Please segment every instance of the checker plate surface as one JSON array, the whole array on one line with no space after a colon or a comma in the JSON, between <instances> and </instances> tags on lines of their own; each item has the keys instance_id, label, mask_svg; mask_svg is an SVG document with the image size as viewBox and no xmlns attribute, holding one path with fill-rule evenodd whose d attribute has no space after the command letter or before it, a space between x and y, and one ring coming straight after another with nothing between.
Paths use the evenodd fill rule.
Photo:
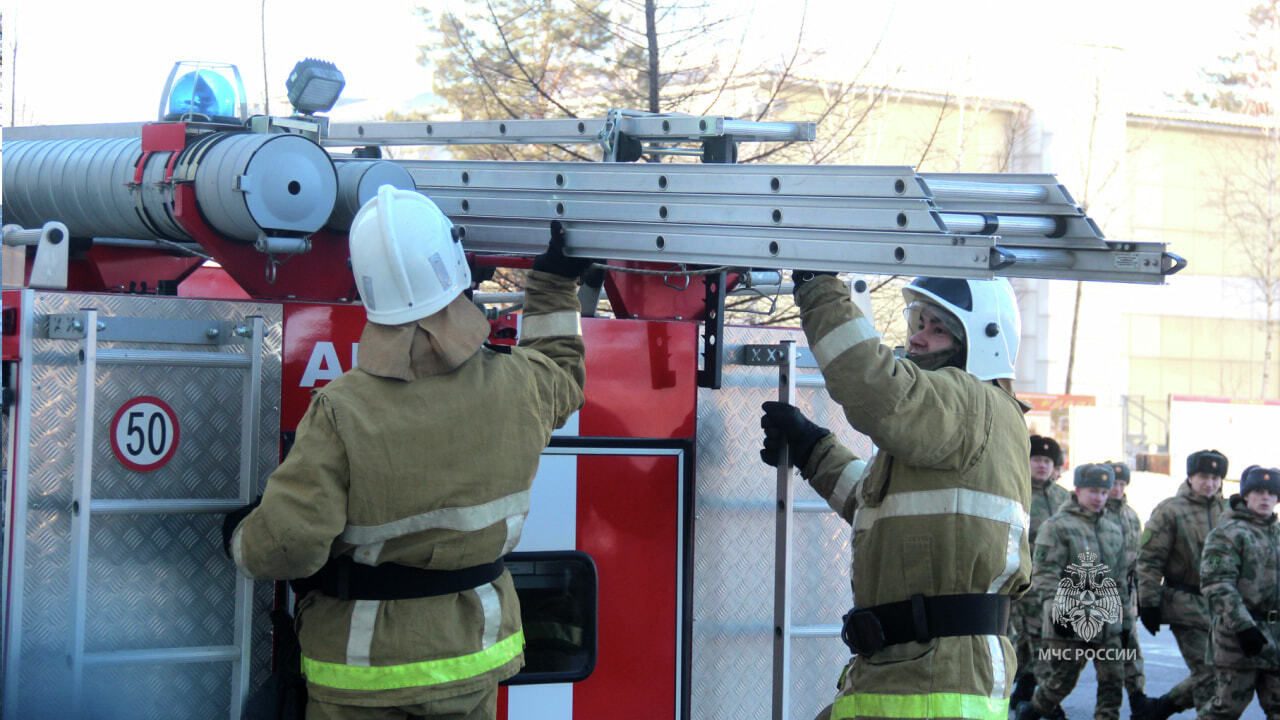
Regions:
<instances>
[{"instance_id":1,"label":"checker plate surface","mask_svg":"<svg viewBox=\"0 0 1280 720\"><path fill-rule=\"evenodd\" d=\"M774 550L776 471L760 461L760 404L777 398L778 368L725 364L721 390L699 389L695 516L694 623L692 657L692 717L702 720L733 720L768 717L771 705ZM838 624L851 603L849 526L833 512L801 513L793 514L793 564L792 625ZM790 718L810 718L834 699L836 681L850 654L841 641L834 638L793 638L792 649ZM814 422L829 428L860 457L868 457L872 448L870 440L852 430L840 409L821 388L797 387L797 404ZM798 329L728 327L722 340L729 347L745 344L776 344L789 339L805 346L805 338ZM795 502L821 499L796 473L793 480ZM818 373L810 368L800 374Z\"/></svg>"},{"instance_id":2,"label":"checker plate surface","mask_svg":"<svg viewBox=\"0 0 1280 720\"><path fill-rule=\"evenodd\" d=\"M103 365L96 371L92 487L92 499L237 499L244 369ZM221 550L221 514L125 515L93 514L90 519L85 645L88 653L233 644L235 570ZM31 403L30 431L29 472L24 486L28 509L12 530L26 538L26 552L20 563L23 605L18 698L4 704L16 709L15 717L65 717L69 712L68 652L71 638L71 506L74 469L79 341L41 339L37 330L30 359L32 364ZM232 664L223 662L86 665L84 680L85 707L94 717L156 719L228 717L232 700ZM280 390L281 310L279 305L154 297L36 293L30 310L37 317L94 308L103 316L229 320L262 316L267 332L262 343L258 451L252 466L256 493L278 463ZM151 472L130 471L113 455L107 429L120 404L141 394L163 398L178 414L181 433L177 451L166 466ZM269 613L273 602L272 583L254 584L250 687L259 685L269 673L271 645ZM244 353L244 346L193 346L102 342L99 348Z\"/></svg>"}]
</instances>

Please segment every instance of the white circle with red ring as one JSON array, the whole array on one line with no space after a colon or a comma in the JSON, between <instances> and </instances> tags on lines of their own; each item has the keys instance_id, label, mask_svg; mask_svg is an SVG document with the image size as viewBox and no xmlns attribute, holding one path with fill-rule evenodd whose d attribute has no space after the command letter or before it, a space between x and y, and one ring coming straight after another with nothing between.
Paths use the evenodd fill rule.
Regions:
<instances>
[{"instance_id":1,"label":"white circle with red ring","mask_svg":"<svg viewBox=\"0 0 1280 720\"><path fill-rule=\"evenodd\" d=\"M180 434L180 428L176 414L170 406L161 399L151 396L138 396L124 403L115 414L111 424L111 445L114 454L123 465L135 471L146 472L157 470L167 464L176 451Z\"/></svg>"}]
</instances>

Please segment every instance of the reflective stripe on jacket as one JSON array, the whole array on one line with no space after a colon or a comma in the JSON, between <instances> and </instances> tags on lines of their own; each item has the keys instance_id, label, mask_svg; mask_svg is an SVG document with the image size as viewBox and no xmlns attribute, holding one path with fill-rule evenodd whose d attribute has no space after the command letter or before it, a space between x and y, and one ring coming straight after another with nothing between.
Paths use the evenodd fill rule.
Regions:
<instances>
[{"instance_id":1,"label":"reflective stripe on jacket","mask_svg":"<svg viewBox=\"0 0 1280 720\"><path fill-rule=\"evenodd\" d=\"M847 287L834 278L820 275L797 292L804 329L833 399L841 405L852 427L870 436L881 451L865 466L830 435L816 446L803 473L816 490L853 525L853 593L856 606L867 607L909 599L913 595L986 593L1020 596L1029 584L1030 558L1027 536L1030 495L1029 438L1018 402L1006 391L954 368L929 372L893 355L850 300ZM991 635L936 638L925 644L911 642L892 646L869 658L854 658L832 718L867 716L906 717L950 717L983 718L1003 717L1016 662L1007 637Z\"/></svg>"},{"instance_id":2,"label":"reflective stripe on jacket","mask_svg":"<svg viewBox=\"0 0 1280 720\"><path fill-rule=\"evenodd\" d=\"M240 569L255 578L292 579L312 575L332 556L350 554L356 562L372 565L389 562L427 569L453 570L492 562L516 546L529 508L529 489L549 436L583 403L584 370L575 281L531 271L526 285L526 319L520 348L481 348L452 370L408 381L376 376L357 367L315 392L287 459L269 479L261 506L240 523L232 540ZM310 695L326 702L370 706L413 704L470 692L516 674L523 662L523 639L517 598L508 572L490 583L452 595L385 601L336 599L312 591L300 603L296 622Z\"/></svg>"}]
</instances>

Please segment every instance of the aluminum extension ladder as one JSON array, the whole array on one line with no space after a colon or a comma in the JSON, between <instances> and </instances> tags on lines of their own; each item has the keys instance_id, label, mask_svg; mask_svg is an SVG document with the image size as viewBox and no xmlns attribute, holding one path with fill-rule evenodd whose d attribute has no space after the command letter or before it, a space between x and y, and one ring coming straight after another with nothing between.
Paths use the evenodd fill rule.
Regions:
<instances>
[{"instance_id":1,"label":"aluminum extension ladder","mask_svg":"<svg viewBox=\"0 0 1280 720\"><path fill-rule=\"evenodd\" d=\"M57 698L74 719L95 714L95 698L86 697L85 671L114 666L169 666L182 663L230 663L227 716L237 720L250 690L253 580L235 573L232 644L117 650L92 650L86 647L90 586L96 583L99 593L105 580L91 577L90 550L104 541L91 542L94 520L109 516L124 517L222 514L242 506L252 498L260 445L264 318L254 316L235 322L109 316L91 308L31 317L21 324L22 355L15 427L11 548L5 556L6 597L10 599L5 645L3 714L18 717L34 697ZM94 497L95 455L101 457L105 444L96 432L99 371L119 367L206 368L239 373L242 408L239 419L237 494L233 499L139 499ZM29 598L24 592L27 574L29 486L32 469L30 454L33 403L41 401L32 373L35 357L32 339L63 340L74 372L74 434L71 440L69 562L70 572L64 597L60 590L43 590ZM23 631L33 633L65 651L65 666L56 676L34 673L36 687L21 682L29 660ZM66 628L45 624L22 606L30 600L39 613L39 602L56 596L67 600ZM99 346L102 341L149 344L181 344L192 349L178 350ZM200 346L242 344L243 352L204 352ZM36 291L24 290L23 307L32 307Z\"/></svg>"},{"instance_id":2,"label":"aluminum extension ladder","mask_svg":"<svg viewBox=\"0 0 1280 720\"><path fill-rule=\"evenodd\" d=\"M984 277L994 276L1155 283L1185 267L1184 259L1165 251L1164 243L1108 241L1053 174L916 173L912 168L895 166L739 165L722 153L718 163L693 164L394 160L409 171L418 190L432 198L463 232L469 250L536 254L545 244L547 222L558 221L565 227L568 253L597 258L776 269L796 267L866 273ZM332 124L321 141L326 146L509 144L600 144L605 161L618 159L617 150L629 137L643 154L712 156L712 143L810 141L817 132L813 123L753 122L717 117L649 114L614 110L603 120L532 120ZM680 143L702 143L702 150L676 147Z\"/></svg>"}]
</instances>

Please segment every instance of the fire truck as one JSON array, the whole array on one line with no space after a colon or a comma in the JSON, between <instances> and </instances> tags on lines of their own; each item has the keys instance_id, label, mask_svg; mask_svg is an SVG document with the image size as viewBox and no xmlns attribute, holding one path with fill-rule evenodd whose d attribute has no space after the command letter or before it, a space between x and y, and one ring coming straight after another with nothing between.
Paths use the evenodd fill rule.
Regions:
<instances>
[{"instance_id":1,"label":"fire truck","mask_svg":"<svg viewBox=\"0 0 1280 720\"><path fill-rule=\"evenodd\" d=\"M451 217L475 267L525 267L554 231L564 233L569 253L605 261L610 316L598 316L599 292L581 292L587 361L586 405L553 438L542 458L522 539L507 560L522 598L529 664L500 692L499 718L809 718L831 700L846 653L837 625L849 602L848 527L802 482L759 461L759 405L770 398L797 403L864 457L875 451L832 406L798 329L725 325L726 296L785 292L784 268L909 275L996 276L1157 283L1186 264L1159 244L1109 241L1051 175L920 174L908 167L737 165L737 143L810 141L814 125L612 111L604 119L336 123L306 104L337 72L323 63L294 69L291 117L247 117L243 101L202 109L200 94L238 85L238 73L211 64L171 75L157 122L4 129L3 449L4 509L0 709L10 718L240 718L246 698L271 674L277 648L269 615L292 601L286 584L245 580L222 553L221 516L256 497L288 448L311 391L356 365L364 314L348 264L346 232L357 208L383 184L422 191ZM603 162L511 162L382 159L381 147L476 143L582 143L599 146ZM513 343L519 334L518 293L476 293L475 300L493 309L493 343ZM695 155L701 163L629 161L672 155ZM850 293L865 302L867 285L853 276Z\"/></svg>"}]
</instances>

